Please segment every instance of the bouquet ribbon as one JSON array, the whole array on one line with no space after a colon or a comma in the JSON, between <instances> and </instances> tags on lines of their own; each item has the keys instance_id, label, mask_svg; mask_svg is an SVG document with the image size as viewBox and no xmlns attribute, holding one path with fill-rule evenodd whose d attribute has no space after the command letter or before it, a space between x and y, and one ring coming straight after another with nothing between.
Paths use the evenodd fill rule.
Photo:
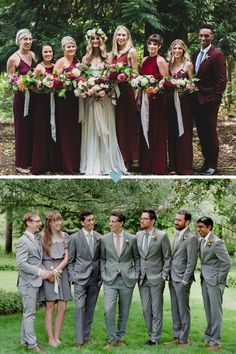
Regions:
<instances>
[{"instance_id":1,"label":"bouquet ribbon","mask_svg":"<svg viewBox=\"0 0 236 354\"><path fill-rule=\"evenodd\" d=\"M55 114L55 101L54 94L52 91L50 94L50 117L51 133L52 138L56 143L56 131Z\"/></svg>"},{"instance_id":2,"label":"bouquet ribbon","mask_svg":"<svg viewBox=\"0 0 236 354\"><path fill-rule=\"evenodd\" d=\"M181 108L181 105L178 92L177 89L175 89L174 94L174 102L177 115L177 121L178 125L179 137L181 137L184 133L183 120Z\"/></svg>"},{"instance_id":3,"label":"bouquet ribbon","mask_svg":"<svg viewBox=\"0 0 236 354\"><path fill-rule=\"evenodd\" d=\"M143 131L144 137L148 147L149 148L148 132L149 128L149 100L148 95L143 89L142 96L141 113L141 120Z\"/></svg>"},{"instance_id":4,"label":"bouquet ribbon","mask_svg":"<svg viewBox=\"0 0 236 354\"><path fill-rule=\"evenodd\" d=\"M113 88L114 86L115 95L116 99L115 99L112 99L112 104L115 105L116 105L116 100L118 98L120 97L120 92L119 85L116 83L115 82Z\"/></svg>"},{"instance_id":5,"label":"bouquet ribbon","mask_svg":"<svg viewBox=\"0 0 236 354\"><path fill-rule=\"evenodd\" d=\"M26 89L25 92L24 108L24 117L28 116L29 112L29 106L30 98L30 94L28 89Z\"/></svg>"}]
</instances>

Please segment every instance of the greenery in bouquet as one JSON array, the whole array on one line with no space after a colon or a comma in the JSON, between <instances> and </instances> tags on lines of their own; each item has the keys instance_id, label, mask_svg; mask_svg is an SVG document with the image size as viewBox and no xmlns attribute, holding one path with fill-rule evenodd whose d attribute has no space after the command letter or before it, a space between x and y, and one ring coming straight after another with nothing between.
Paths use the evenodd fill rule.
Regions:
<instances>
[{"instance_id":1,"label":"greenery in bouquet","mask_svg":"<svg viewBox=\"0 0 236 354\"><path fill-rule=\"evenodd\" d=\"M118 63L116 64L111 64L106 67L103 72L103 76L107 78L108 80L121 82L124 81L129 81L133 79L134 77L138 75L138 71L131 68L128 64L122 63Z\"/></svg>"},{"instance_id":2,"label":"greenery in bouquet","mask_svg":"<svg viewBox=\"0 0 236 354\"><path fill-rule=\"evenodd\" d=\"M78 97L85 98L89 98L92 100L97 101L101 101L107 96L111 97L112 93L112 86L108 80L106 78L102 77L91 77L87 78L81 77L80 78L77 82L77 86L74 91L75 96Z\"/></svg>"},{"instance_id":3,"label":"greenery in bouquet","mask_svg":"<svg viewBox=\"0 0 236 354\"><path fill-rule=\"evenodd\" d=\"M159 85L162 90L168 93L168 92L172 94L176 88L180 93L186 93L188 94L196 92L198 90L195 84L195 82L199 80L200 79L194 78L190 79L184 78L176 78L172 76L167 76L161 80Z\"/></svg>"},{"instance_id":4,"label":"greenery in bouquet","mask_svg":"<svg viewBox=\"0 0 236 354\"><path fill-rule=\"evenodd\" d=\"M146 91L146 93L150 94L154 94L159 93L161 89L159 86L160 82L162 79L163 78L161 74L155 77L152 75L139 75L131 80L130 82L132 87L137 90L141 89Z\"/></svg>"}]
</instances>

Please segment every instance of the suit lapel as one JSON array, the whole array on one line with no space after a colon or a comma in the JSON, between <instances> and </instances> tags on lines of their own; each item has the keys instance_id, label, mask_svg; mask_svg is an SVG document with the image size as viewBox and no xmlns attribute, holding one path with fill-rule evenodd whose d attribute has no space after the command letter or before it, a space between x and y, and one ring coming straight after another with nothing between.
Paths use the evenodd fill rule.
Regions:
<instances>
[{"instance_id":1,"label":"suit lapel","mask_svg":"<svg viewBox=\"0 0 236 354\"><path fill-rule=\"evenodd\" d=\"M42 247L38 239L32 237L26 233L23 234L26 236L30 243L34 245L34 249L35 247L39 253L40 257L42 257Z\"/></svg>"},{"instance_id":2,"label":"suit lapel","mask_svg":"<svg viewBox=\"0 0 236 354\"><path fill-rule=\"evenodd\" d=\"M204 54L202 62L200 64L198 72L202 70L201 69L205 66L203 65L206 64L207 59L210 55L214 49L214 48L212 45L206 54Z\"/></svg>"},{"instance_id":3,"label":"suit lapel","mask_svg":"<svg viewBox=\"0 0 236 354\"><path fill-rule=\"evenodd\" d=\"M143 230L142 232L138 238L137 240L138 244L139 251L141 255L145 256L143 249L143 240L145 232Z\"/></svg>"}]
</instances>

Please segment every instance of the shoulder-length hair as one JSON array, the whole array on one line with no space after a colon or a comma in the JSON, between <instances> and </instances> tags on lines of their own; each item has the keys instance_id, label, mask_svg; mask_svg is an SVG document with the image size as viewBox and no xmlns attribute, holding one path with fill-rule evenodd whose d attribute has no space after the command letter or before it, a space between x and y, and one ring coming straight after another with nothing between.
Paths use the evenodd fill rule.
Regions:
<instances>
[{"instance_id":1,"label":"shoulder-length hair","mask_svg":"<svg viewBox=\"0 0 236 354\"><path fill-rule=\"evenodd\" d=\"M174 60L173 49L175 45L179 45L181 46L183 50L183 54L182 61L184 63L188 61L190 61L190 55L189 55L187 46L184 41L180 39L175 39L171 44L168 50L167 59L168 62L173 64L174 62Z\"/></svg>"},{"instance_id":2,"label":"shoulder-length hair","mask_svg":"<svg viewBox=\"0 0 236 354\"><path fill-rule=\"evenodd\" d=\"M100 52L100 56L103 62L108 62L108 54L107 54L105 42L103 38L98 35L95 36L99 37L100 44L99 46ZM91 36L89 39L86 49L87 51L85 56L86 60L86 63L90 63L92 60L94 56L92 43L92 39L95 38Z\"/></svg>"},{"instance_id":3,"label":"shoulder-length hair","mask_svg":"<svg viewBox=\"0 0 236 354\"><path fill-rule=\"evenodd\" d=\"M118 57L116 56L124 54L127 52L133 47L133 44L130 32L127 27L123 26L125 25L121 25L116 28L116 29L113 36L112 47L112 53L113 57ZM126 31L127 35L127 42L123 50L119 51L117 41L117 34L120 29L121 31L121 29Z\"/></svg>"},{"instance_id":4,"label":"shoulder-length hair","mask_svg":"<svg viewBox=\"0 0 236 354\"><path fill-rule=\"evenodd\" d=\"M62 220L62 218L61 214L57 211L51 211L46 215L45 224L43 231L43 248L45 252L49 257L52 244L52 236L53 236L52 232L51 223L54 221L58 220ZM62 232L60 230L58 233L59 237L63 238L64 237Z\"/></svg>"}]
</instances>

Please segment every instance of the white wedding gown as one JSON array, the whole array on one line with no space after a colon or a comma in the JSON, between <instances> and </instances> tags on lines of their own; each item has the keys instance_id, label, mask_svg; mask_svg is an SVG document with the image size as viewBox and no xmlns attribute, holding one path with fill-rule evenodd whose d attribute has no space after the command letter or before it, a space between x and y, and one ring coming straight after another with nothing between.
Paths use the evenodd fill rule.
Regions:
<instances>
[{"instance_id":1,"label":"white wedding gown","mask_svg":"<svg viewBox=\"0 0 236 354\"><path fill-rule=\"evenodd\" d=\"M80 97L80 108L79 119L82 125L81 153L80 172L86 175L106 175L113 171L125 173L127 172L121 152L119 148L116 134L115 117L115 110L110 98L106 97L101 101L94 101L89 98L84 99ZM103 69L103 63L96 67L90 66L93 71L93 76L96 77L99 75L99 71Z\"/></svg>"}]
</instances>

